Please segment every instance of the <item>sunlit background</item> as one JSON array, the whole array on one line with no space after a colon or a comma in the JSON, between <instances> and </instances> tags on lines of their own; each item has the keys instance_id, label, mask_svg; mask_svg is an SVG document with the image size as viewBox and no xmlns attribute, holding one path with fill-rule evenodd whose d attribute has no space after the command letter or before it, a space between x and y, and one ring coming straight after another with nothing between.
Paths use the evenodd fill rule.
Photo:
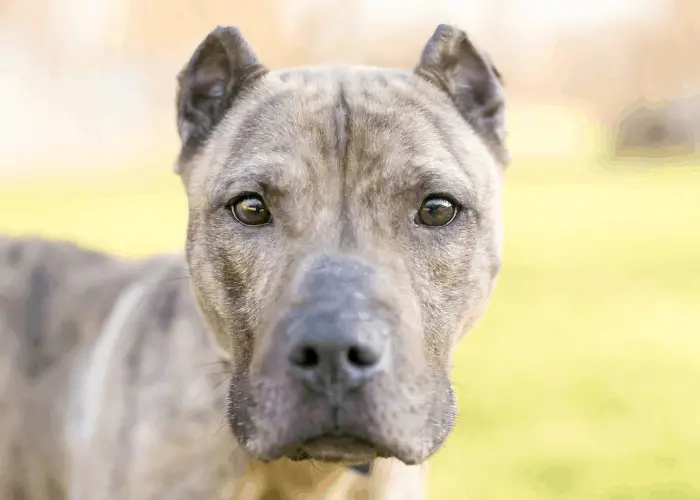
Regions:
<instances>
[{"instance_id":1,"label":"sunlit background","mask_svg":"<svg viewBox=\"0 0 700 500\"><path fill-rule=\"evenodd\" d=\"M504 269L486 317L459 347L454 375L462 415L448 444L432 461L430 499L511 500L551 499L700 500L700 158L700 1L694 0L67 0L0 0L0 232L72 239L85 245L131 256L183 248L187 201L171 168L177 152L174 112L175 76L201 39L217 24L237 24L268 67L344 62L411 67L438 22L460 24L489 52L506 78L510 116L509 142L515 158L507 173L505 199L506 244Z\"/></svg>"}]
</instances>

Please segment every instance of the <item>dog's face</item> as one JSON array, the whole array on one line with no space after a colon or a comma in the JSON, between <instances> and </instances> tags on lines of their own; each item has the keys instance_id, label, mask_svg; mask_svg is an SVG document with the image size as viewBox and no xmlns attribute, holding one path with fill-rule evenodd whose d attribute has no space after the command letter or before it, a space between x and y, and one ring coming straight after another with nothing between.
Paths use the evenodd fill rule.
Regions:
<instances>
[{"instance_id":1,"label":"dog's face","mask_svg":"<svg viewBox=\"0 0 700 500\"><path fill-rule=\"evenodd\" d=\"M232 370L227 416L235 436L251 457L265 461L283 457L355 462L378 456L393 456L409 464L420 463L440 447L452 427L457 407L449 376L453 346L482 313L500 265L500 184L507 156L503 143L504 104L499 73L459 30L441 24L426 46L415 71L346 67L304 68L270 72L263 67L235 28L218 28L203 41L179 77L178 122L183 147L177 166L188 192L190 208L187 255L197 301L205 321L231 356Z\"/></svg>"}]
</instances>

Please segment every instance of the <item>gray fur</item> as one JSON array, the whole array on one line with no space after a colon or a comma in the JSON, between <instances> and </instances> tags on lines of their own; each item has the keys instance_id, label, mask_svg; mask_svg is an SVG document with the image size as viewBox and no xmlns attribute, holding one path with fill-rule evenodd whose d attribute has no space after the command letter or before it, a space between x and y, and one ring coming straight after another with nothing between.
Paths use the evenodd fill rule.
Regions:
<instances>
[{"instance_id":1,"label":"gray fur","mask_svg":"<svg viewBox=\"0 0 700 500\"><path fill-rule=\"evenodd\" d=\"M441 25L427 44L416 70L336 66L267 71L235 28L217 28L202 43L179 76L178 125L183 144L177 167L190 201L186 256L161 256L138 262L124 261L63 244L32 240L0 240L0 329L3 384L0 389L0 498L142 499L260 498L275 491L283 498L323 491L337 499L361 490L375 498L419 498L421 464L445 442L458 411L449 376L454 346L482 314L500 267L501 237L500 191L506 161L503 94L500 76L488 59L456 28ZM378 349L382 362L369 378L337 392L314 389L294 373L289 361L295 341L342 334ZM262 195L273 219L267 226L244 226L233 218L229 205L244 193ZM419 225L415 214L425 198L437 194L455 201L460 211L444 228ZM307 484L302 481L309 459L336 462ZM343 468L343 464L374 460L376 471L369 480ZM381 467L392 463L403 477Z\"/></svg>"}]
</instances>

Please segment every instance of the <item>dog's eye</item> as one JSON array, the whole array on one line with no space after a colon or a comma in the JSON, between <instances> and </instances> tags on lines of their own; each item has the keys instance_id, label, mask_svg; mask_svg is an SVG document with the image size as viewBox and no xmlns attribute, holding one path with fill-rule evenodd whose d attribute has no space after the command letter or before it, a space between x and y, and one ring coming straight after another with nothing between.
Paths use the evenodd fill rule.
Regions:
<instances>
[{"instance_id":1,"label":"dog's eye","mask_svg":"<svg viewBox=\"0 0 700 500\"><path fill-rule=\"evenodd\" d=\"M433 196L425 199L418 210L417 217L417 222L423 225L434 227L444 226L453 221L457 213L457 207L451 200L438 196Z\"/></svg>"},{"instance_id":2,"label":"dog's eye","mask_svg":"<svg viewBox=\"0 0 700 500\"><path fill-rule=\"evenodd\" d=\"M271 215L263 200L260 196L253 194L248 194L238 198L230 205L230 209L235 217L241 224L253 226L254 225L263 225L269 223L271 219Z\"/></svg>"}]
</instances>

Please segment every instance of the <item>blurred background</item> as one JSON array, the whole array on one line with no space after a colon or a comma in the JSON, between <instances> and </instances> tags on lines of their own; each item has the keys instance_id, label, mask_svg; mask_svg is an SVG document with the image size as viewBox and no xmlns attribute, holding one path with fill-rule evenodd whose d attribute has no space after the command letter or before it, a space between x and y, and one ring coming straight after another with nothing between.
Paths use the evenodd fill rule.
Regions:
<instances>
[{"instance_id":1,"label":"blurred background","mask_svg":"<svg viewBox=\"0 0 700 500\"><path fill-rule=\"evenodd\" d=\"M340 62L413 68L422 47L438 23L460 24L489 52L506 79L509 102L510 144L515 160L507 172L504 204L506 237L504 269L486 317L460 346L453 373L462 415L446 447L432 460L431 499L514 500L549 499L700 500L700 75L700 0L254 0L0 0L0 232L70 239L87 246L135 257L183 248L187 203L172 167L178 148L174 117L175 76L200 41L216 24L237 24L260 57L269 67Z\"/></svg>"}]
</instances>

